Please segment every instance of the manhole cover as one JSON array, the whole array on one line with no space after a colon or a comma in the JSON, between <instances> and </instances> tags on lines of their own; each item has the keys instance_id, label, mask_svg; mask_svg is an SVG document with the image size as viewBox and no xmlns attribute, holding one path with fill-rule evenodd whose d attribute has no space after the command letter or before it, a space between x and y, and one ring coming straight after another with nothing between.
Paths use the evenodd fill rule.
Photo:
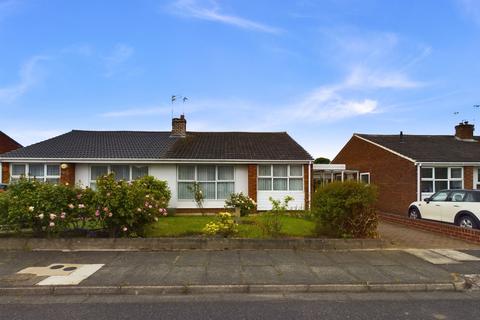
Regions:
<instances>
[{"instance_id":1,"label":"manhole cover","mask_svg":"<svg viewBox=\"0 0 480 320\"><path fill-rule=\"evenodd\" d=\"M67 267L62 270L66 271L72 271L77 269L77 267Z\"/></svg>"},{"instance_id":2,"label":"manhole cover","mask_svg":"<svg viewBox=\"0 0 480 320\"><path fill-rule=\"evenodd\" d=\"M60 269L64 267L64 265L54 265L49 268L51 269L55 269L53 270L57 269Z\"/></svg>"}]
</instances>

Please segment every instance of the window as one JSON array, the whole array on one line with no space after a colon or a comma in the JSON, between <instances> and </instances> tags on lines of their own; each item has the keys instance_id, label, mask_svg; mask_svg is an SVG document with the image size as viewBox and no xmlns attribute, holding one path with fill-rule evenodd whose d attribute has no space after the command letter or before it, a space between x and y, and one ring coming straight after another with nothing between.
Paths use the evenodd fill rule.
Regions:
<instances>
[{"instance_id":1,"label":"window","mask_svg":"<svg viewBox=\"0 0 480 320\"><path fill-rule=\"evenodd\" d=\"M60 166L57 164L31 163L29 164L11 164L11 175L10 179L12 183L13 182L19 179L23 176L27 178L49 183L56 184L60 183Z\"/></svg>"},{"instance_id":2,"label":"window","mask_svg":"<svg viewBox=\"0 0 480 320\"><path fill-rule=\"evenodd\" d=\"M178 165L178 199L183 200L191 200L195 198L191 189L195 181L196 183L197 181L201 189L206 200L222 200L227 198L235 190L234 175L234 166L221 165L217 166L213 165Z\"/></svg>"},{"instance_id":3,"label":"window","mask_svg":"<svg viewBox=\"0 0 480 320\"><path fill-rule=\"evenodd\" d=\"M447 191L440 191L442 192L438 192L431 197L430 200L431 201L435 202L440 201L446 201L449 194L449 192Z\"/></svg>"},{"instance_id":4,"label":"window","mask_svg":"<svg viewBox=\"0 0 480 320\"><path fill-rule=\"evenodd\" d=\"M360 182L367 184L370 184L370 173L360 173Z\"/></svg>"},{"instance_id":5,"label":"window","mask_svg":"<svg viewBox=\"0 0 480 320\"><path fill-rule=\"evenodd\" d=\"M465 197L466 193L465 191L455 191L451 193L449 198L450 198L452 202L463 202Z\"/></svg>"},{"instance_id":6,"label":"window","mask_svg":"<svg viewBox=\"0 0 480 320\"><path fill-rule=\"evenodd\" d=\"M431 193L446 189L459 189L463 188L463 168L459 167L437 167L433 168L429 167L423 168L422 166L421 171L421 192L426 193Z\"/></svg>"},{"instance_id":7,"label":"window","mask_svg":"<svg viewBox=\"0 0 480 320\"><path fill-rule=\"evenodd\" d=\"M114 165L101 164L97 165L90 165L90 187L95 190L96 186L96 181L98 177L111 173L115 173L115 180L118 181L122 180L131 181L148 175L148 166L136 165Z\"/></svg>"},{"instance_id":8,"label":"window","mask_svg":"<svg viewBox=\"0 0 480 320\"><path fill-rule=\"evenodd\" d=\"M258 165L258 191L286 191L288 190L293 191L303 191L303 165L284 165L276 164L274 165Z\"/></svg>"},{"instance_id":9,"label":"window","mask_svg":"<svg viewBox=\"0 0 480 320\"><path fill-rule=\"evenodd\" d=\"M468 192L466 196L464 201L469 202L480 202L480 192Z\"/></svg>"}]
</instances>

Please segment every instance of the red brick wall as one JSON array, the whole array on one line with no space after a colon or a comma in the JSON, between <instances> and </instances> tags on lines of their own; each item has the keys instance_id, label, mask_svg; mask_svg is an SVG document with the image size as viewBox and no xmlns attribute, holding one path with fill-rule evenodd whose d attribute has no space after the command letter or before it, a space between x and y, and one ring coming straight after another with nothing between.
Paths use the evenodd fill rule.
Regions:
<instances>
[{"instance_id":1,"label":"red brick wall","mask_svg":"<svg viewBox=\"0 0 480 320\"><path fill-rule=\"evenodd\" d=\"M474 169L473 167L464 167L464 188L469 189L473 189L474 185L473 175Z\"/></svg>"},{"instance_id":2,"label":"red brick wall","mask_svg":"<svg viewBox=\"0 0 480 320\"><path fill-rule=\"evenodd\" d=\"M67 184L73 186L75 183L75 164L73 163L68 163L66 168L65 169L61 168L61 172L60 181L62 184Z\"/></svg>"},{"instance_id":3,"label":"red brick wall","mask_svg":"<svg viewBox=\"0 0 480 320\"><path fill-rule=\"evenodd\" d=\"M257 201L257 165L255 164L249 164L248 167L248 196L254 200L256 203Z\"/></svg>"},{"instance_id":4,"label":"red brick wall","mask_svg":"<svg viewBox=\"0 0 480 320\"><path fill-rule=\"evenodd\" d=\"M9 183L10 175L10 167L9 163L3 162L2 165L2 180L1 182L6 184Z\"/></svg>"},{"instance_id":5,"label":"red brick wall","mask_svg":"<svg viewBox=\"0 0 480 320\"><path fill-rule=\"evenodd\" d=\"M314 191L313 190L313 185L312 170L312 166L307 164L305 164L304 167L304 185L305 205L305 209L309 209L310 208L309 195L309 176L310 178L310 190Z\"/></svg>"},{"instance_id":6,"label":"red brick wall","mask_svg":"<svg viewBox=\"0 0 480 320\"><path fill-rule=\"evenodd\" d=\"M10 151L15 150L22 147L21 145L12 139L2 132L0 130L0 154Z\"/></svg>"},{"instance_id":7,"label":"red brick wall","mask_svg":"<svg viewBox=\"0 0 480 320\"><path fill-rule=\"evenodd\" d=\"M407 213L409 204L417 199L417 175L415 165L410 161L392 153L371 143L357 137L353 136L331 163L338 164L346 164L346 169L357 170L360 172L370 172L370 180L372 184L377 186L379 194L377 208L381 211L394 213L403 215Z\"/></svg>"}]
</instances>

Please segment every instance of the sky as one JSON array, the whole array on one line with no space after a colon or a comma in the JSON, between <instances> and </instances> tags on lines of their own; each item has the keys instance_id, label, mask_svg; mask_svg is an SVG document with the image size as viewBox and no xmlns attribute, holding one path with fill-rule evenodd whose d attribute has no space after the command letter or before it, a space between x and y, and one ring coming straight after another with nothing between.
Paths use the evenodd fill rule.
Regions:
<instances>
[{"instance_id":1,"label":"sky","mask_svg":"<svg viewBox=\"0 0 480 320\"><path fill-rule=\"evenodd\" d=\"M188 131L286 131L313 156L333 158L354 133L398 134L401 130L406 134L454 134L454 125L461 121L480 122L480 89L480 0L234 0L84 0L80 1L48 0L0 0L0 129L22 144L28 145L75 129L92 130L132 130L169 131L172 117L185 113ZM184 104L180 98L172 104L171 95L188 98Z\"/></svg>"}]
</instances>

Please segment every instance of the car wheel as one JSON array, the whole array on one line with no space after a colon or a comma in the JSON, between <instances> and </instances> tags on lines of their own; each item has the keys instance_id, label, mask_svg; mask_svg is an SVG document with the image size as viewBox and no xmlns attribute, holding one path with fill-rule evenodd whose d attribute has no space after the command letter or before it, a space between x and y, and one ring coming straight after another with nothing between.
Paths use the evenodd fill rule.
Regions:
<instances>
[{"instance_id":1,"label":"car wheel","mask_svg":"<svg viewBox=\"0 0 480 320\"><path fill-rule=\"evenodd\" d=\"M458 226L469 229L477 229L478 227L476 222L471 216L467 215L464 215L460 217L458 221Z\"/></svg>"},{"instance_id":2,"label":"car wheel","mask_svg":"<svg viewBox=\"0 0 480 320\"><path fill-rule=\"evenodd\" d=\"M409 218L414 219L420 219L421 217L420 213L418 209L419 208L413 207L409 209Z\"/></svg>"}]
</instances>

